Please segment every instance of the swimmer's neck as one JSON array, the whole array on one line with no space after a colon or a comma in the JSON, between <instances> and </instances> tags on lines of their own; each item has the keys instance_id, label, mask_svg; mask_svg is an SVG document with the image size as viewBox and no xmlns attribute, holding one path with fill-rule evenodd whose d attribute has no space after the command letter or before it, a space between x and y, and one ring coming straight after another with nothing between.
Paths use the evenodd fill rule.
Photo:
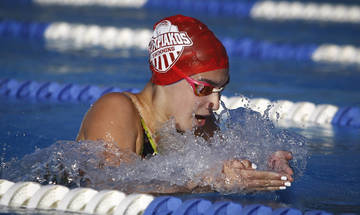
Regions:
<instances>
[{"instance_id":1,"label":"swimmer's neck","mask_svg":"<svg viewBox=\"0 0 360 215\"><path fill-rule=\"evenodd\" d=\"M138 107L141 116L147 125L153 133L156 133L162 126L165 123L170 119L170 115L167 110L167 102L164 95L162 95L163 92L155 85L149 81L141 92L137 94L134 94L138 101Z\"/></svg>"}]
</instances>

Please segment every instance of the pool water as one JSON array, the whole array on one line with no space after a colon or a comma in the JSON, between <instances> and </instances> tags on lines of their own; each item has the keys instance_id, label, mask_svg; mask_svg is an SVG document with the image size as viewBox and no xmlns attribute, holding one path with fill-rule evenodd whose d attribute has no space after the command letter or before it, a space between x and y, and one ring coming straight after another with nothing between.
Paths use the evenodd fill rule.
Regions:
<instances>
[{"instance_id":1,"label":"pool water","mask_svg":"<svg viewBox=\"0 0 360 215\"><path fill-rule=\"evenodd\" d=\"M274 207L287 206L298 208L302 211L320 209L335 213L360 213L360 128L290 123L280 125L306 137L308 154L302 176L297 176L291 188L284 191L273 193L224 195L216 193L185 195L184 199L199 196L213 200L228 199L243 203L263 203ZM41 82L52 81L63 83L87 84L141 89L150 78L146 52L136 49L105 50L100 48L74 49L65 49L59 44L44 41L10 37L6 35L0 38L0 79L33 80ZM317 104L332 104L340 107L347 106L360 106L360 65L348 64L315 63L308 61L260 59L254 58L230 57L231 81L224 92L226 96L244 95L250 98L266 98L272 100L308 101ZM14 159L18 159L39 149L43 149L52 145L59 140L74 140L83 116L90 104L84 103L59 103L18 100L1 97L0 104L0 134L1 158L4 163ZM274 42L298 44L331 44L360 46L360 27L356 24L341 24L321 22L289 21L280 22L201 15L180 11L186 15L195 16L204 22L220 37L242 38L246 37ZM108 26L152 29L153 23L163 17L171 15L177 12L145 9L126 9L91 7L82 8L59 6L12 6L0 4L0 19L5 19L21 21L82 23Z\"/></svg>"}]
</instances>

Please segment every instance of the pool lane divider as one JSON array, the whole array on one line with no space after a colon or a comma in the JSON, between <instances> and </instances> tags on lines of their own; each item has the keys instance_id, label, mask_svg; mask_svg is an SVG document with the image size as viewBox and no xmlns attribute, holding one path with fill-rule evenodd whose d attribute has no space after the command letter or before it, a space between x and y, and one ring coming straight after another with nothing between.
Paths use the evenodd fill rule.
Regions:
<instances>
[{"instance_id":1,"label":"pool lane divider","mask_svg":"<svg viewBox=\"0 0 360 215\"><path fill-rule=\"evenodd\" d=\"M56 47L59 41L62 49L80 49L98 47L106 49L125 49L134 48L146 51L152 32L150 29L136 29L126 28L105 27L94 25L72 24L62 22L56 23L19 22L17 21L4 20L0 22L0 36L5 37L14 37L26 39L34 39L43 40L47 43L49 48ZM296 60L301 61L326 62L346 64L360 64L360 47L356 47L351 45L344 45L324 44L320 45L312 44L301 44L277 43L266 41L259 41L249 38L235 38L225 37L220 39L227 50L229 56L248 57L260 59Z\"/></svg>"},{"instance_id":2,"label":"pool lane divider","mask_svg":"<svg viewBox=\"0 0 360 215\"><path fill-rule=\"evenodd\" d=\"M0 205L13 209L21 208L26 209L30 212L34 210L46 210L89 214L108 215L134 215L138 214L149 215L237 215L251 215L255 214L268 215L300 215L304 214L300 210L293 208L279 208L274 210L270 207L260 204L254 204L243 206L238 203L230 201L220 201L212 203L208 200L200 198L189 199L185 201L173 196L165 196L155 197L151 195L134 193L129 195L117 190L106 190L98 191L91 188L76 188L70 189L61 185L41 185L35 182L12 182L4 179L0 179ZM318 215L331 215L331 213L324 211L307 211L305 215L315 214Z\"/></svg>"},{"instance_id":3,"label":"pool lane divider","mask_svg":"<svg viewBox=\"0 0 360 215\"><path fill-rule=\"evenodd\" d=\"M230 97L222 96L222 100L228 109L235 109L241 107L247 107L263 114L266 112L271 120L281 123L289 121L299 124L308 123L319 125L329 125L355 127L360 127L360 107L353 106L345 107L339 107L329 104L322 104L316 105L310 102L293 102L285 100L271 101L264 98L257 98L249 99L243 96L236 96ZM4 97L10 100L20 100L32 102L74 103L86 103L90 104L95 102L99 98L107 93L116 92L128 92L137 93L141 90L132 88L120 88L109 86L82 85L71 83L44 82L30 81L20 81L13 79L0 79L0 97ZM219 112L223 111L220 107Z\"/></svg>"},{"instance_id":4,"label":"pool lane divider","mask_svg":"<svg viewBox=\"0 0 360 215\"><path fill-rule=\"evenodd\" d=\"M207 1L193 1L189 0L179 1L157 0L5 0L4 4L10 4L14 5L18 4L27 5L32 4L45 6L48 5L57 5L81 7L82 6L99 6L115 8L140 8L170 10L199 13L217 16L221 15L225 16L242 18L247 17L255 19L278 20L295 20L318 21L345 23L360 23L360 8L358 5L336 4L311 2L291 1L230 1L232 0L224 1L217 0Z\"/></svg>"}]
</instances>

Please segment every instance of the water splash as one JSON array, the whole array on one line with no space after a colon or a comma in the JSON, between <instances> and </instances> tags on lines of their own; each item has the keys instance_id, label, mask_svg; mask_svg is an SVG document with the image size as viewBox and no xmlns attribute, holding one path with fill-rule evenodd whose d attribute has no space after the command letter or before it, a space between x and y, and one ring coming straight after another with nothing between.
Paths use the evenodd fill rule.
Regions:
<instances>
[{"instance_id":1,"label":"water splash","mask_svg":"<svg viewBox=\"0 0 360 215\"><path fill-rule=\"evenodd\" d=\"M189 131L182 133L177 132L173 119L167 122L159 132L160 140L158 144L159 155L143 159L133 153L120 152L116 146L99 141L85 141L81 142L59 141L47 148L38 150L22 159L6 163L2 171L2 177L14 181L35 181L45 184L63 184L70 187L87 186L99 189L117 189L127 192L171 192L176 189L186 187L190 182L204 186L209 186L213 189L225 193L231 193L242 192L243 187L225 188L213 180L207 181L202 178L205 172L209 178L221 178L224 161L235 159L247 159L256 164L260 170L268 170L267 159L271 154L278 150L287 150L292 152L294 159L290 162L297 176L301 175L306 165L306 139L299 135L276 128L266 115L262 116L258 113L246 108L242 108L231 110L224 108L223 112L216 116L220 129L207 142L201 137L194 135L194 131ZM128 162L120 162L124 159Z\"/></svg>"}]
</instances>

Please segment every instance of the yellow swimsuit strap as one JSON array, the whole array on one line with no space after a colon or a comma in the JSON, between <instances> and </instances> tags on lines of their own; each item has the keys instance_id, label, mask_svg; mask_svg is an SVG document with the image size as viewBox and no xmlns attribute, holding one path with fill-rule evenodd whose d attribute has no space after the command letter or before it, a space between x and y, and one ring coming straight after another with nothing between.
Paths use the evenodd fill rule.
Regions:
<instances>
[{"instance_id":1,"label":"yellow swimsuit strap","mask_svg":"<svg viewBox=\"0 0 360 215\"><path fill-rule=\"evenodd\" d=\"M131 102L132 101L136 108L140 117L141 122L142 126L145 131L146 135L147 136L151 146L153 148L154 154L158 154L157 147L155 140L154 140L152 135L149 129L146 125L143 119L141 114L140 107L137 100L135 96L127 92L124 92L125 95L130 98ZM142 152L144 150L141 150L141 154Z\"/></svg>"},{"instance_id":2,"label":"yellow swimsuit strap","mask_svg":"<svg viewBox=\"0 0 360 215\"><path fill-rule=\"evenodd\" d=\"M146 125L143 119L144 118L139 117L141 118L141 123L143 128L144 128L146 135L147 136L152 148L153 148L154 152L154 156L156 154L158 154L157 147L157 146L153 138L152 139L152 135L150 131Z\"/></svg>"}]
</instances>

